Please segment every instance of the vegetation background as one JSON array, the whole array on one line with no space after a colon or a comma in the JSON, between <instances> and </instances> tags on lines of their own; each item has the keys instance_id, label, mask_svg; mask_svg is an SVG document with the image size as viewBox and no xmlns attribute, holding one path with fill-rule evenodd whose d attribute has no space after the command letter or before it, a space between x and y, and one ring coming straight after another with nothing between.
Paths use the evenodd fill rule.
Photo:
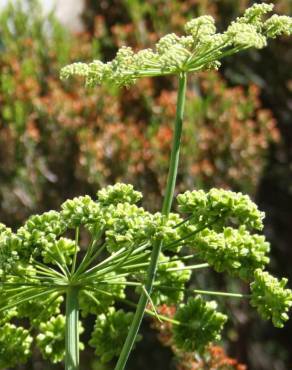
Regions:
<instances>
[{"instance_id":1,"label":"vegetation background","mask_svg":"<svg viewBox=\"0 0 292 370\"><path fill-rule=\"evenodd\" d=\"M42 16L41 2L27 0L1 10L0 18L0 220L12 227L18 227L29 215L57 208L66 198L85 193L93 195L102 186L119 181L131 183L144 194L144 206L152 210L159 208L165 181L175 108L175 83L172 78L144 79L131 89L116 90L110 86L86 90L79 81L63 83L59 79L59 69L72 61L99 59L110 60L121 45L129 45L136 49L151 47L161 35L171 32L181 32L185 22L192 17L208 13L214 15L221 30L244 9L254 2L246 0L148 0L87 0L83 17L85 32L72 34L59 23L53 14ZM287 275L292 282L291 258L292 218L292 125L292 41L283 38L270 44L266 49L235 56L225 61L219 73L202 73L192 76L189 82L183 149L177 189L224 187L250 194L267 214L265 231L272 244L272 272L277 275ZM284 329L274 329L270 323L264 323L242 303L228 301L233 323L225 332L227 352L253 370L287 370L292 368L291 338L292 334L292 323L288 322ZM161 345L155 332L149 329L149 320L143 324L144 340L138 344L129 364L129 369L199 369L195 363L189 363L188 367L176 364L170 349ZM292 0L274 0L278 13L292 15ZM234 283L208 274L209 287L223 288ZM46 367L36 352L28 369L58 369L58 366ZM83 363L92 363L92 369L108 369L95 362L91 351L83 351ZM215 369L235 369L240 367L223 367L217 364ZM93 325L88 318L86 325Z\"/></svg>"}]
</instances>

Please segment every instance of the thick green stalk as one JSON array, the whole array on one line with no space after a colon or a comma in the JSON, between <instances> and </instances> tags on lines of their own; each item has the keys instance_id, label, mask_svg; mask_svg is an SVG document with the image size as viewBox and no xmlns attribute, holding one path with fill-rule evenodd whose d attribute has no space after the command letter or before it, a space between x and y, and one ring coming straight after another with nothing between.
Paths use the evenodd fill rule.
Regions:
<instances>
[{"instance_id":1,"label":"thick green stalk","mask_svg":"<svg viewBox=\"0 0 292 370\"><path fill-rule=\"evenodd\" d=\"M66 317L65 348L66 352L65 361L65 370L79 370L79 335L78 331L79 325L78 318L79 314L78 303L78 288L74 287L68 287L66 298Z\"/></svg>"},{"instance_id":2,"label":"thick green stalk","mask_svg":"<svg viewBox=\"0 0 292 370\"><path fill-rule=\"evenodd\" d=\"M179 77L179 82L177 102L176 115L175 128L172 147L170 161L169 170L166 188L162 209L162 214L167 215L169 214L171 208L176 182L179 160L180 149L182 130L185 100L186 86L187 77L186 73L182 73Z\"/></svg>"},{"instance_id":3,"label":"thick green stalk","mask_svg":"<svg viewBox=\"0 0 292 370\"><path fill-rule=\"evenodd\" d=\"M176 113L175 128L171 153L169 170L165 194L162 209L162 213L166 216L168 216L171 208L175 187L178 167L182 129L185 99L187 77L186 73L181 73L179 76L179 82ZM146 293L142 291L137 307L128 335L115 368L115 370L123 370L125 366L136 337L148 302L148 298ZM150 293L151 295L152 288L155 278L158 260L162 245L161 241L158 240L153 246L145 287L149 297Z\"/></svg>"}]
</instances>

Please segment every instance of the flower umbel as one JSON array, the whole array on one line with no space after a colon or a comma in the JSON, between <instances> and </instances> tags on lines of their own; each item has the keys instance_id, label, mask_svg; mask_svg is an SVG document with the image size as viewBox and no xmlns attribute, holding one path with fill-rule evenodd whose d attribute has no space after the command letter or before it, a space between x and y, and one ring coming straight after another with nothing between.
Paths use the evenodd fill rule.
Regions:
<instances>
[{"instance_id":1,"label":"flower umbel","mask_svg":"<svg viewBox=\"0 0 292 370\"><path fill-rule=\"evenodd\" d=\"M77 295L75 303L81 314L81 320L89 314L97 317L90 342L104 363L119 355L134 313L115 309L120 302L131 307L136 306L135 293L145 292L145 279L150 262L153 245L158 241L162 241L164 247L158 258L157 272L153 290L148 296L149 306L148 314L163 320L170 320L156 312L155 306L163 303L177 305L177 313L171 322L176 346L187 351L203 351L210 342L218 340L227 317L216 310L216 303L205 301L199 294L223 295L239 298L245 298L239 293L225 293L186 289L193 271L210 268L250 282L254 278L251 288L251 302L265 319L271 318L274 324L280 327L288 318L288 310L292 304L291 291L285 288L286 278L279 281L261 270L268 262L269 245L262 235L252 233L252 229L261 229L263 215L249 197L226 190L212 189L208 192L200 191L186 192L178 196L179 210L188 216L184 218L178 213L170 213L168 217L159 212L154 214L135 204L141 199L141 194L128 185L117 184L98 191L97 200L85 195L64 202L60 211L53 211L31 217L16 233L0 224L0 321L4 325L0 332L0 358L6 366L14 366L11 348L19 353L19 361L25 362L29 355L32 338L26 329L15 327L10 320L24 317L36 334L36 342L43 357L54 363L62 361L64 355L65 321L62 302L74 288ZM20 343L15 336L19 334L23 339ZM76 318L76 325L82 326Z\"/></svg>"},{"instance_id":2,"label":"flower umbel","mask_svg":"<svg viewBox=\"0 0 292 370\"><path fill-rule=\"evenodd\" d=\"M187 353L195 350L200 352L212 341L219 340L221 336L220 334L224 324L227 320L227 316L221 313L216 311L217 305L215 301L206 302L199 296L188 300L187 304L178 309L177 313L175 314L174 318L182 324L173 326L174 340L177 347L186 351Z\"/></svg>"},{"instance_id":3,"label":"flower umbel","mask_svg":"<svg viewBox=\"0 0 292 370\"><path fill-rule=\"evenodd\" d=\"M266 13L273 10L273 4L256 4L245 11L244 15L236 19L227 29L224 33L216 33L215 20L210 16L202 16L188 21L185 26L186 36L181 36L171 33L161 38L155 46L155 50L147 49L135 53L130 47L123 47L119 49L115 58L110 62L106 63L96 60L91 63L75 63L62 68L61 79L67 79L73 75L78 75L84 77L88 86L93 86L107 82L120 86L128 86L136 82L138 78L177 74L184 72L192 72L219 68L221 59L229 55L251 48L261 49L266 46L268 38L274 38L281 35L291 35L292 29L291 17L274 15L267 19Z\"/></svg>"}]
</instances>

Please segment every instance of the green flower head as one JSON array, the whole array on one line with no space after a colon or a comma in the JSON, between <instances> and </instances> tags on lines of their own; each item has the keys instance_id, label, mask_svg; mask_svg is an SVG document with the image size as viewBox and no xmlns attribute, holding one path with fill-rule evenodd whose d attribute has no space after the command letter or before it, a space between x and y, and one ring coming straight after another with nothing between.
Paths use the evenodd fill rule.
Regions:
<instances>
[{"instance_id":1,"label":"green flower head","mask_svg":"<svg viewBox=\"0 0 292 370\"><path fill-rule=\"evenodd\" d=\"M33 340L28 331L22 327L17 327L12 324L7 323L0 327L0 369L14 367L20 364L25 363L31 354L31 345Z\"/></svg>"},{"instance_id":2,"label":"green flower head","mask_svg":"<svg viewBox=\"0 0 292 370\"><path fill-rule=\"evenodd\" d=\"M39 327L39 333L36 339L37 344L39 348L44 359L49 359L53 363L59 363L64 359L65 355L65 316L59 315L55 317L51 317L49 321L41 323ZM79 323L79 333L81 334L84 330L80 322ZM79 342L79 346L80 350L84 349L83 343Z\"/></svg>"},{"instance_id":3,"label":"green flower head","mask_svg":"<svg viewBox=\"0 0 292 370\"><path fill-rule=\"evenodd\" d=\"M122 310L116 311L112 306L106 314L102 314L97 317L95 327L92 333L91 339L89 343L95 349L95 353L99 356L102 363L109 362L113 357L118 356L121 351L123 344L125 340L131 323L133 318L133 313L129 312L127 313ZM140 340L140 336L136 337L136 341Z\"/></svg>"},{"instance_id":4,"label":"green flower head","mask_svg":"<svg viewBox=\"0 0 292 370\"><path fill-rule=\"evenodd\" d=\"M290 308L292 305L292 290L285 288L288 281L285 277L279 280L272 276L267 272L257 269L254 274L255 280L251 285L251 305L257 308L258 311L262 318L267 320L271 319L275 327L279 327L280 328L284 326L284 322L289 319L288 313Z\"/></svg>"},{"instance_id":5,"label":"green flower head","mask_svg":"<svg viewBox=\"0 0 292 370\"><path fill-rule=\"evenodd\" d=\"M227 319L227 316L221 313L216 311L217 305L215 301L205 302L199 295L194 298L189 299L186 305L180 307L175 315L174 319L181 323L173 326L174 342L177 347L187 352L191 352L195 351L202 352L209 343L220 339L221 335L220 334Z\"/></svg>"},{"instance_id":6,"label":"green flower head","mask_svg":"<svg viewBox=\"0 0 292 370\"><path fill-rule=\"evenodd\" d=\"M216 33L215 20L210 16L202 16L188 21L185 26L186 36L179 36L173 33L163 36L157 43L154 50L148 49L135 53L130 47L123 46L118 51L115 58L110 62L106 63L96 60L89 64L81 63L75 63L62 68L61 79L67 79L74 75L84 76L87 86L94 86L98 84L108 83L120 86L128 86L134 83L141 77L152 77L164 75L177 74L184 72L194 72L219 68L221 59L227 56L249 48L262 49L267 43L267 38L274 38L282 34L291 35L291 17L273 15L268 20L266 14L273 9L273 4L256 4L245 11L244 15L236 19L227 29L224 33Z\"/></svg>"}]
</instances>

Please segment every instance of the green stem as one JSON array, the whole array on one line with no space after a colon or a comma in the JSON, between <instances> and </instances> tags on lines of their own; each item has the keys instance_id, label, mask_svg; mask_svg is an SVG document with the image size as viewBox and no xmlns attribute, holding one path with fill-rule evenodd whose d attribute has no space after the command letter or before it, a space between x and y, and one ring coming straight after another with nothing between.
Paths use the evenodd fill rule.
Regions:
<instances>
[{"instance_id":1,"label":"green stem","mask_svg":"<svg viewBox=\"0 0 292 370\"><path fill-rule=\"evenodd\" d=\"M200 264L192 265L188 265L181 267L175 267L166 269L167 272L171 272L187 270L192 270L201 269L209 267L209 264L207 263L204 263Z\"/></svg>"},{"instance_id":2,"label":"green stem","mask_svg":"<svg viewBox=\"0 0 292 370\"><path fill-rule=\"evenodd\" d=\"M120 256L111 260L111 265L110 263L106 263L100 264L89 270L84 273L82 278L82 282L92 279L100 278L102 276L109 273L110 272L116 270L117 263L121 260L120 259L119 257L124 258L125 254L124 253L119 255ZM144 251L143 254L138 254L138 248L132 253L131 262L139 260L147 255L151 251ZM106 266L101 269L100 266L103 266L101 265ZM112 264L113 260L116 263ZM147 247L143 247L144 250ZM140 251L142 250L140 247ZM122 266L120 266L121 270Z\"/></svg>"},{"instance_id":3,"label":"green stem","mask_svg":"<svg viewBox=\"0 0 292 370\"><path fill-rule=\"evenodd\" d=\"M178 246L184 241L189 238L197 234L207 228L210 227L218 221L219 217L216 217L213 221L200 227L192 232L177 240L176 240L165 246L164 245L165 250L167 248Z\"/></svg>"},{"instance_id":4,"label":"green stem","mask_svg":"<svg viewBox=\"0 0 292 370\"><path fill-rule=\"evenodd\" d=\"M208 295L221 296L225 297L238 298L250 298L250 295L238 293L221 292L215 291L197 290L193 290L194 293Z\"/></svg>"},{"instance_id":5,"label":"green stem","mask_svg":"<svg viewBox=\"0 0 292 370\"><path fill-rule=\"evenodd\" d=\"M107 245L103 244L98 249L94 254L94 255L90 257L90 255L86 254L76 271L73 275L71 281L78 281L81 274L83 274L83 273L98 256L105 250L106 246Z\"/></svg>"},{"instance_id":6,"label":"green stem","mask_svg":"<svg viewBox=\"0 0 292 370\"><path fill-rule=\"evenodd\" d=\"M76 227L75 232L75 247L73 259L71 270L71 275L75 272L77 259L78 248L79 238L79 227Z\"/></svg>"},{"instance_id":7,"label":"green stem","mask_svg":"<svg viewBox=\"0 0 292 370\"><path fill-rule=\"evenodd\" d=\"M170 318L166 316L160 314L156 314L150 310L149 309L145 309L145 313L153 317L155 317L161 321L163 321L171 323L175 325L185 325L185 324L178 321ZM99 289L94 289L95 292L97 292L105 294L105 295L113 297L117 300L126 304L131 307L136 308L137 306L138 305L131 301L120 297L110 293L108 291L104 291ZM91 296L88 296L94 300L95 300L91 294ZM92 290L92 287L88 287L91 288Z\"/></svg>"},{"instance_id":8,"label":"green stem","mask_svg":"<svg viewBox=\"0 0 292 370\"><path fill-rule=\"evenodd\" d=\"M167 182L166 189L162 210L162 214L167 215L169 214L172 204L175 187L178 168L179 160L180 149L182 130L183 119L185 100L186 87L187 77L186 73L181 73L179 77L179 82L177 104L175 127L173 142L170 160L170 164Z\"/></svg>"},{"instance_id":9,"label":"green stem","mask_svg":"<svg viewBox=\"0 0 292 370\"><path fill-rule=\"evenodd\" d=\"M149 266L149 262L142 262L144 263L139 263L126 265L121 267L122 270L124 270L128 271L134 269L138 269L142 267L146 267ZM167 264L170 262L180 262L194 258L194 255L189 255L187 256L183 256L179 258L171 259L171 261L167 260L168 261L164 261L158 262L157 266Z\"/></svg>"},{"instance_id":10,"label":"green stem","mask_svg":"<svg viewBox=\"0 0 292 370\"><path fill-rule=\"evenodd\" d=\"M162 214L168 216L171 208L175 187L178 168L183 119L185 100L187 76L185 72L179 75L179 82L176 113L175 128L171 153L169 170L165 194L162 209ZM136 337L148 302L148 298L144 291L142 292L137 307L129 332L116 365L115 370L123 370L125 366ZM150 264L148 270L147 278L145 286L146 291L150 296L152 289L153 283L155 279L156 272L159 255L162 247L162 242L158 240L154 243L151 255Z\"/></svg>"},{"instance_id":11,"label":"green stem","mask_svg":"<svg viewBox=\"0 0 292 370\"><path fill-rule=\"evenodd\" d=\"M225 292L216 291L198 290L189 288L189 289L184 288L172 287L157 284L157 287L164 289L179 291L189 292L191 293L207 295L216 296L220 296L234 298L249 298L252 296L251 295L239 293Z\"/></svg>"},{"instance_id":12,"label":"green stem","mask_svg":"<svg viewBox=\"0 0 292 370\"><path fill-rule=\"evenodd\" d=\"M78 319L79 314L78 303L78 288L69 286L67 291L66 302L66 316L65 347L66 351L65 364L65 370L79 370L79 337L78 328L79 324Z\"/></svg>"}]
</instances>

